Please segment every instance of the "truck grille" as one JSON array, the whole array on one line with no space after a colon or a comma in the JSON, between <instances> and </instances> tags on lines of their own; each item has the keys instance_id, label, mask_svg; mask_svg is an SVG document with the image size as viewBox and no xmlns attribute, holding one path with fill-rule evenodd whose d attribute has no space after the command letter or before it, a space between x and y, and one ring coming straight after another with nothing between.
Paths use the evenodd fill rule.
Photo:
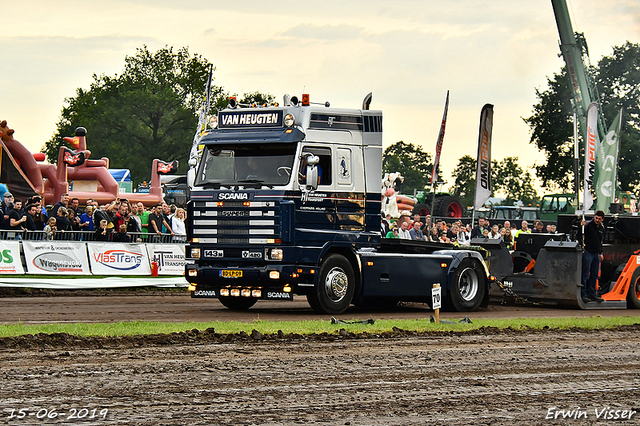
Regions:
<instances>
[{"instance_id":1,"label":"truck grille","mask_svg":"<svg viewBox=\"0 0 640 426\"><path fill-rule=\"evenodd\" d=\"M192 206L192 236L199 239L200 243L221 244L267 244L281 235L279 218L276 214L278 207L278 202L249 201L243 202L233 201L215 202L195 201Z\"/></svg>"}]
</instances>

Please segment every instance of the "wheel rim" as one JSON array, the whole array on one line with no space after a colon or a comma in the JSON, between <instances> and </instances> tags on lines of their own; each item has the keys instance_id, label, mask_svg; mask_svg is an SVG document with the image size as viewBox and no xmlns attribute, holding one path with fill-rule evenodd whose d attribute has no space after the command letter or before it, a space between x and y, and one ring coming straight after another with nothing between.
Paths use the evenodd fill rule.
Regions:
<instances>
[{"instance_id":1,"label":"wheel rim","mask_svg":"<svg viewBox=\"0 0 640 426\"><path fill-rule=\"evenodd\" d=\"M456 203L452 203L448 205L447 210L447 217L461 217L462 215L462 211L460 205Z\"/></svg>"},{"instance_id":2,"label":"wheel rim","mask_svg":"<svg viewBox=\"0 0 640 426\"><path fill-rule=\"evenodd\" d=\"M332 301L337 302L341 301L346 295L348 290L348 279L347 275L343 269L339 268L334 268L327 274L324 285L325 291L327 295Z\"/></svg>"},{"instance_id":3,"label":"wheel rim","mask_svg":"<svg viewBox=\"0 0 640 426\"><path fill-rule=\"evenodd\" d=\"M479 290L479 281L478 276L473 268L465 268L460 275L459 286L459 293L461 298L465 301L469 302L473 300L476 296Z\"/></svg>"},{"instance_id":4,"label":"wheel rim","mask_svg":"<svg viewBox=\"0 0 640 426\"><path fill-rule=\"evenodd\" d=\"M636 298L636 299L640 300L640 278L636 280L632 289L630 290L634 291Z\"/></svg>"}]
</instances>

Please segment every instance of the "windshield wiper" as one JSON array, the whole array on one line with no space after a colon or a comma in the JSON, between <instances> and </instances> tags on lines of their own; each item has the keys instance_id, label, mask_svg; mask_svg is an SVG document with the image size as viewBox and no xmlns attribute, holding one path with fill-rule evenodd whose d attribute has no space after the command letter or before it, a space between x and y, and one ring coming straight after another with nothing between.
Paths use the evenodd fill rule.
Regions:
<instances>
[{"instance_id":1,"label":"windshield wiper","mask_svg":"<svg viewBox=\"0 0 640 426\"><path fill-rule=\"evenodd\" d=\"M215 190L220 189L221 185L221 183L217 182L206 182L195 186L199 186L205 189L210 188L217 189Z\"/></svg>"},{"instance_id":2,"label":"windshield wiper","mask_svg":"<svg viewBox=\"0 0 640 426\"><path fill-rule=\"evenodd\" d=\"M255 184L255 188L259 189L262 188L262 184L268 188L273 188L273 185L268 185L264 183L264 180L260 179L242 179L235 182L242 183L247 183L251 184L251 183Z\"/></svg>"}]
</instances>

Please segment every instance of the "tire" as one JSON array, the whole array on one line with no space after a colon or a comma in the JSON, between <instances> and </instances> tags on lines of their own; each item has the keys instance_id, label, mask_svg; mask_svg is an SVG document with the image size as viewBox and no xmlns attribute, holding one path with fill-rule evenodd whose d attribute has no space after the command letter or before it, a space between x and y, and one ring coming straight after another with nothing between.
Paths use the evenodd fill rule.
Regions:
<instances>
[{"instance_id":1,"label":"tire","mask_svg":"<svg viewBox=\"0 0 640 426\"><path fill-rule=\"evenodd\" d=\"M339 314L345 311L351 304L355 291L355 275L352 267L348 260L343 256L338 254L333 254L328 256L321 266L318 284L312 293L308 295L308 303L315 312L329 314Z\"/></svg>"},{"instance_id":2,"label":"tire","mask_svg":"<svg viewBox=\"0 0 640 426\"><path fill-rule=\"evenodd\" d=\"M457 218L461 218L463 213L463 208L459 198L456 196L436 196L434 203L433 214L432 216L442 217Z\"/></svg>"},{"instance_id":3,"label":"tire","mask_svg":"<svg viewBox=\"0 0 640 426\"><path fill-rule=\"evenodd\" d=\"M464 259L458 267L453 277L450 290L447 297L447 306L452 308L459 312L467 312L477 310L480 306L486 292L486 281L482 267L475 261L471 259Z\"/></svg>"},{"instance_id":4,"label":"tire","mask_svg":"<svg viewBox=\"0 0 640 426\"><path fill-rule=\"evenodd\" d=\"M224 296L220 296L219 300L221 304L229 309L237 311L241 311L246 310L252 307L257 302L258 298L248 297L238 297Z\"/></svg>"},{"instance_id":5,"label":"tire","mask_svg":"<svg viewBox=\"0 0 640 426\"><path fill-rule=\"evenodd\" d=\"M629 308L640 309L640 267L636 267L631 279L630 285L627 294L627 304Z\"/></svg>"},{"instance_id":6,"label":"tire","mask_svg":"<svg viewBox=\"0 0 640 426\"><path fill-rule=\"evenodd\" d=\"M431 207L426 204L416 204L413 209L412 216L418 214L420 215L422 221L423 220L425 216L430 215L430 208Z\"/></svg>"}]
</instances>

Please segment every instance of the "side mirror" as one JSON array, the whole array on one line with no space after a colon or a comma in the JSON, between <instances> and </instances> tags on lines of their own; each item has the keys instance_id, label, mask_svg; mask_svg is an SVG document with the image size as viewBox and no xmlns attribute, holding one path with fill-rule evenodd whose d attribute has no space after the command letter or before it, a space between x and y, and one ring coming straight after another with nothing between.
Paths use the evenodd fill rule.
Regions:
<instances>
[{"instance_id":1,"label":"side mirror","mask_svg":"<svg viewBox=\"0 0 640 426\"><path fill-rule=\"evenodd\" d=\"M318 168L317 166L320 160L318 156L314 155L308 155L307 160L306 181L305 183L307 187L316 190L318 186Z\"/></svg>"}]
</instances>

